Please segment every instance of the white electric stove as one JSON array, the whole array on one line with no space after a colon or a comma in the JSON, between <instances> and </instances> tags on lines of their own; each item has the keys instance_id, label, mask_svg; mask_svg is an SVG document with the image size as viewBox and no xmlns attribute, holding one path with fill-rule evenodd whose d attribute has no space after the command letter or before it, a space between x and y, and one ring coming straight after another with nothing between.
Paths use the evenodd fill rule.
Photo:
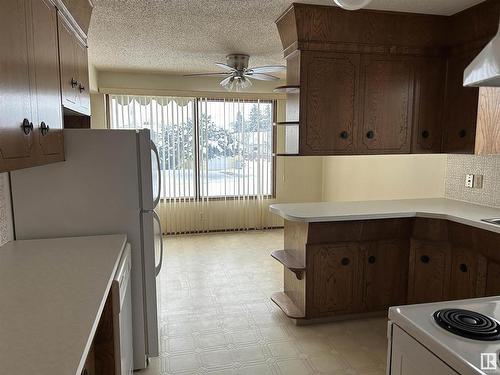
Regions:
<instances>
[{"instance_id":1,"label":"white electric stove","mask_svg":"<svg viewBox=\"0 0 500 375\"><path fill-rule=\"evenodd\" d=\"M393 307L389 308L389 317L388 336L389 340L388 375L446 375L458 374L462 375L493 374L500 374L500 364L499 360L500 346L500 297L490 297L486 298Z\"/></svg>"}]
</instances>

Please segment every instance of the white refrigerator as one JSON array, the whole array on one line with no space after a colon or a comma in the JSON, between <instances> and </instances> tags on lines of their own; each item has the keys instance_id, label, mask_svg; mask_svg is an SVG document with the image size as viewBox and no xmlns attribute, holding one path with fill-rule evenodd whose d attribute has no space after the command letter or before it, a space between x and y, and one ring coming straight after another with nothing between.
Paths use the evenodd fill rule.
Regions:
<instances>
[{"instance_id":1,"label":"white refrigerator","mask_svg":"<svg viewBox=\"0 0 500 375\"><path fill-rule=\"evenodd\" d=\"M132 248L132 293L134 369L146 368L149 357L158 356L158 328L156 286L156 277L160 271L163 252L160 221L154 210L160 199L161 186L160 167L157 149L151 140L149 130L106 130L68 129L64 131L66 162L11 172L11 185L16 239L22 239L126 233Z\"/></svg>"}]
</instances>

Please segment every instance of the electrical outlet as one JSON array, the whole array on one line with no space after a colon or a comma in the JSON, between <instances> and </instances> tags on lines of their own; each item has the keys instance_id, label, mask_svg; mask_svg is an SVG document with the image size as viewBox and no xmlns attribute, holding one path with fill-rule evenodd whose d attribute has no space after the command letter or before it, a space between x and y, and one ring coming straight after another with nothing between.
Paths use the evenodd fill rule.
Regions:
<instances>
[{"instance_id":1,"label":"electrical outlet","mask_svg":"<svg viewBox=\"0 0 500 375\"><path fill-rule=\"evenodd\" d=\"M474 186L474 175L472 174L467 174L466 177L465 182L465 186L468 188L473 188Z\"/></svg>"}]
</instances>

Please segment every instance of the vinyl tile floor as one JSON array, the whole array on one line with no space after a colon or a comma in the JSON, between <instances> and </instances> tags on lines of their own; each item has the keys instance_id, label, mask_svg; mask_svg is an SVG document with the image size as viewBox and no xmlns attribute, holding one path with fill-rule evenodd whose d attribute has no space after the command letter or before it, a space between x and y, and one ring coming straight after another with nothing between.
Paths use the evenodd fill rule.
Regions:
<instances>
[{"instance_id":1,"label":"vinyl tile floor","mask_svg":"<svg viewBox=\"0 0 500 375\"><path fill-rule=\"evenodd\" d=\"M165 237L166 256L157 284L159 302L160 356L151 360L149 368L137 374L144 375L185 374L299 375L312 374L385 375L387 342L386 335L387 319L375 318L296 327L269 299L271 293L283 289L283 267L270 256L271 250L283 248L283 230L271 230Z\"/></svg>"}]
</instances>

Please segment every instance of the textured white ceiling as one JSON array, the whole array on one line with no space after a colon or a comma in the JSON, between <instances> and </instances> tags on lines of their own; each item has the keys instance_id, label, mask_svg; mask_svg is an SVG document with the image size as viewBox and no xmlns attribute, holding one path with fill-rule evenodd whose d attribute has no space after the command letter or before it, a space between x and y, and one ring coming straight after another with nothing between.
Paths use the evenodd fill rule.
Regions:
<instances>
[{"instance_id":1,"label":"textured white ceiling","mask_svg":"<svg viewBox=\"0 0 500 375\"><path fill-rule=\"evenodd\" d=\"M293 0L94 0L95 5L89 33L89 53L90 63L100 70L140 71L161 72L176 74L198 72L218 71L212 64L216 61L223 62L227 53L246 53L251 55L250 66L273 64L283 64L280 41L274 22L279 15L291 4ZM373 0L369 7L375 9L449 15L481 2L483 0ZM299 0L303 3L325 4L332 5L334 0Z\"/></svg>"}]
</instances>

